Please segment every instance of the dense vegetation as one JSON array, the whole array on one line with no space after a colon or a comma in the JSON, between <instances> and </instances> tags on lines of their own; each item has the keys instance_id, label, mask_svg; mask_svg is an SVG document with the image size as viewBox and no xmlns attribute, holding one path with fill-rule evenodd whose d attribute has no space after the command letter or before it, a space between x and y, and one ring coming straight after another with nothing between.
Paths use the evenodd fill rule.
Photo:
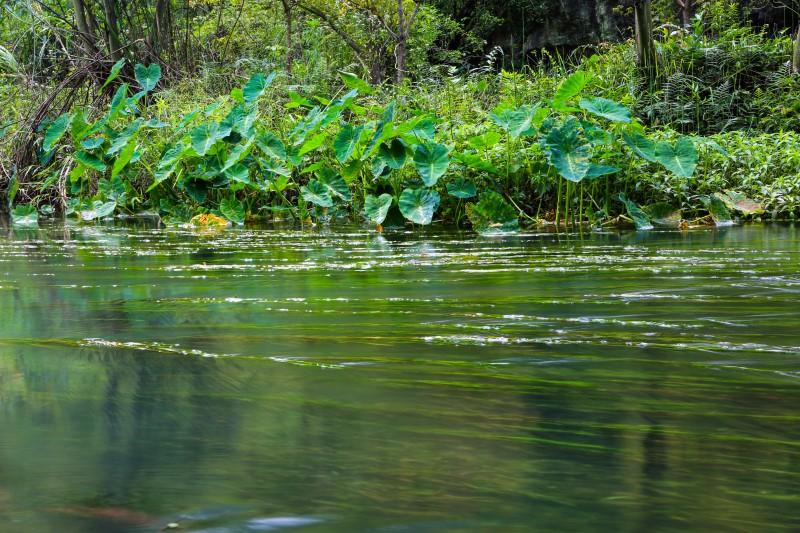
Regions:
<instances>
[{"instance_id":1,"label":"dense vegetation","mask_svg":"<svg viewBox=\"0 0 800 533\"><path fill-rule=\"evenodd\" d=\"M488 46L491 30L510 23L476 8L468 18L446 3L351 1L136 2L7 2L0 20L0 137L0 188L16 224L35 224L40 217L64 214L87 222L116 214L149 214L177 224L278 220L323 223L345 220L388 226L442 222L471 226L478 231L510 231L522 224L605 224L629 221L644 229L655 226L680 227L697 222L729 223L733 216L793 218L800 213L800 83L794 38L787 30L752 25L752 13L733 1L635 2L617 7L616 16L631 23L646 11L651 32L586 50L542 49L520 59L507 49ZM541 1L540 18L555 8Z\"/></svg>"}]
</instances>

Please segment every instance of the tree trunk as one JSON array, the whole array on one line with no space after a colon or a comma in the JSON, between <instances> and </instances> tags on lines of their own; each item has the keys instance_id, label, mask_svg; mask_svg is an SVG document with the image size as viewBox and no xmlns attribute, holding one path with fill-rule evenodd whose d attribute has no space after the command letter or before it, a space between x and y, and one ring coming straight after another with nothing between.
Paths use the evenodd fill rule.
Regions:
<instances>
[{"instance_id":1,"label":"tree trunk","mask_svg":"<svg viewBox=\"0 0 800 533\"><path fill-rule=\"evenodd\" d=\"M286 45L287 49L286 56L286 68L287 74L291 79L294 59L293 30L293 17L291 1L289 0L281 0L283 8L286 27Z\"/></svg>"},{"instance_id":2,"label":"tree trunk","mask_svg":"<svg viewBox=\"0 0 800 533\"><path fill-rule=\"evenodd\" d=\"M105 19L106 43L108 52L112 59L117 60L122 57L121 51L122 47L119 34L119 27L115 0L103 0L103 10Z\"/></svg>"},{"instance_id":3,"label":"tree trunk","mask_svg":"<svg viewBox=\"0 0 800 533\"><path fill-rule=\"evenodd\" d=\"M403 2L405 0L397 0L398 10L398 28L396 36L397 43L395 48L396 66L395 80L398 85L402 83L405 75L407 58L407 31L405 21L405 16Z\"/></svg>"},{"instance_id":4,"label":"tree trunk","mask_svg":"<svg viewBox=\"0 0 800 533\"><path fill-rule=\"evenodd\" d=\"M796 74L800 74L800 27L799 25L795 35L794 42L792 64L792 71Z\"/></svg>"},{"instance_id":5,"label":"tree trunk","mask_svg":"<svg viewBox=\"0 0 800 533\"><path fill-rule=\"evenodd\" d=\"M395 50L396 62L396 73L395 80L397 84L401 84L405 78L407 67L407 46L405 37L400 37Z\"/></svg>"},{"instance_id":6,"label":"tree trunk","mask_svg":"<svg viewBox=\"0 0 800 533\"><path fill-rule=\"evenodd\" d=\"M91 18L87 18L87 14L83 0L72 0L73 7L76 22L81 38L88 47L90 51L96 51L95 40L95 35L93 30L90 25Z\"/></svg>"},{"instance_id":7,"label":"tree trunk","mask_svg":"<svg viewBox=\"0 0 800 533\"><path fill-rule=\"evenodd\" d=\"M690 26L693 14L694 4L694 0L677 0L677 4L680 16L681 22L684 27Z\"/></svg>"},{"instance_id":8,"label":"tree trunk","mask_svg":"<svg viewBox=\"0 0 800 533\"><path fill-rule=\"evenodd\" d=\"M170 57L174 57L174 50L172 21L172 17L170 5L170 0L157 0L155 8L155 29L154 42L155 48L163 56L165 51Z\"/></svg>"},{"instance_id":9,"label":"tree trunk","mask_svg":"<svg viewBox=\"0 0 800 533\"><path fill-rule=\"evenodd\" d=\"M651 0L638 0L634 3L635 17L636 43L637 53L637 61L640 74L647 80L650 86L654 83L656 71L656 57L655 46L652 35L653 28L651 6Z\"/></svg>"}]
</instances>

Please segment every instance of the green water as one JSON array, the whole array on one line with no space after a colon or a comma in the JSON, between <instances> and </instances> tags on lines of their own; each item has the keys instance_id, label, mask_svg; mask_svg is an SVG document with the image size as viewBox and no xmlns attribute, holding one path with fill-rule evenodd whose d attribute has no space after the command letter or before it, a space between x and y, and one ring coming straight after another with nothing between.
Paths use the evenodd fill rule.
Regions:
<instances>
[{"instance_id":1,"label":"green water","mask_svg":"<svg viewBox=\"0 0 800 533\"><path fill-rule=\"evenodd\" d=\"M155 532L177 520L185 531L365 531L388 532L475 531L796 531L800 529L800 229L792 226L751 226L677 233L532 234L493 238L453 233L374 234L362 230L319 232L234 229L214 234L138 227L47 227L37 231L11 230L0 237L0 532Z\"/></svg>"}]
</instances>

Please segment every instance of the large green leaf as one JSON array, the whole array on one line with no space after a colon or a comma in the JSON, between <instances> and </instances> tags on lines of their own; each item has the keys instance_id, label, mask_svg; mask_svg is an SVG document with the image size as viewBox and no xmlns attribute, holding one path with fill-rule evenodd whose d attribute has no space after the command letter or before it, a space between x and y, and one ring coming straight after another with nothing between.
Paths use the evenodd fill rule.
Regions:
<instances>
[{"instance_id":1,"label":"large green leaf","mask_svg":"<svg viewBox=\"0 0 800 533\"><path fill-rule=\"evenodd\" d=\"M589 180L615 173L621 170L621 168L614 166L605 165L597 164L592 163L589 168L585 176L585 178Z\"/></svg>"},{"instance_id":2,"label":"large green leaf","mask_svg":"<svg viewBox=\"0 0 800 533\"><path fill-rule=\"evenodd\" d=\"M624 141L635 154L644 159L651 162L657 162L656 155L656 143L647 137L638 132L632 131L626 131L622 133Z\"/></svg>"},{"instance_id":3,"label":"large green leaf","mask_svg":"<svg viewBox=\"0 0 800 533\"><path fill-rule=\"evenodd\" d=\"M80 146L86 150L93 150L98 148L104 144L105 138L101 136L96 136L94 137L90 137L81 141Z\"/></svg>"},{"instance_id":4,"label":"large green leaf","mask_svg":"<svg viewBox=\"0 0 800 533\"><path fill-rule=\"evenodd\" d=\"M446 173L450 163L449 152L448 147L442 144L434 143L417 145L415 149L413 158L414 164L425 185L430 187L435 185L439 178Z\"/></svg>"},{"instance_id":5,"label":"large green leaf","mask_svg":"<svg viewBox=\"0 0 800 533\"><path fill-rule=\"evenodd\" d=\"M105 163L100 159L96 156L87 152L83 151L78 151L74 153L74 158L83 165L96 171L101 172L105 171L107 167Z\"/></svg>"},{"instance_id":6,"label":"large green leaf","mask_svg":"<svg viewBox=\"0 0 800 533\"><path fill-rule=\"evenodd\" d=\"M563 111L567 112L575 110L567 105L570 100L581 93L591 79L590 75L580 71L573 74L561 83L552 101L552 107L558 111Z\"/></svg>"},{"instance_id":7,"label":"large green leaf","mask_svg":"<svg viewBox=\"0 0 800 533\"><path fill-rule=\"evenodd\" d=\"M38 213L36 207L31 204L19 204L10 213L11 218L13 225L31 227L38 226Z\"/></svg>"},{"instance_id":8,"label":"large green leaf","mask_svg":"<svg viewBox=\"0 0 800 533\"><path fill-rule=\"evenodd\" d=\"M674 146L667 142L660 142L656 144L655 151L655 159L672 173L680 177L690 177L693 175L698 162L698 153L692 140L686 137L681 137Z\"/></svg>"},{"instance_id":9,"label":"large green leaf","mask_svg":"<svg viewBox=\"0 0 800 533\"><path fill-rule=\"evenodd\" d=\"M726 206L730 210L738 211L745 215L752 215L764 213L764 208L762 204L747 197L743 193L731 190L728 190L723 193L717 193L715 194Z\"/></svg>"},{"instance_id":10,"label":"large green leaf","mask_svg":"<svg viewBox=\"0 0 800 533\"><path fill-rule=\"evenodd\" d=\"M646 213L652 224L656 226L675 229L680 227L682 218L682 214L680 208L676 208L667 202L662 202L644 206L642 210Z\"/></svg>"},{"instance_id":11,"label":"large green leaf","mask_svg":"<svg viewBox=\"0 0 800 533\"><path fill-rule=\"evenodd\" d=\"M80 217L83 221L91 221L100 218L104 218L110 216L116 208L116 202L112 200L111 201L103 202L99 200L95 200L90 203L88 202L85 204L81 205L79 213Z\"/></svg>"},{"instance_id":12,"label":"large green leaf","mask_svg":"<svg viewBox=\"0 0 800 533\"><path fill-rule=\"evenodd\" d=\"M189 197L197 203L200 204L204 203L208 196L209 184L203 180L188 180L183 182L178 181L180 187L186 192Z\"/></svg>"},{"instance_id":13,"label":"large green leaf","mask_svg":"<svg viewBox=\"0 0 800 533\"><path fill-rule=\"evenodd\" d=\"M532 124L539 107L535 106L524 105L516 109L507 109L489 114L491 120L496 124L508 132L511 137L515 139L523 135L528 135L533 133Z\"/></svg>"},{"instance_id":14,"label":"large green leaf","mask_svg":"<svg viewBox=\"0 0 800 533\"><path fill-rule=\"evenodd\" d=\"M350 124L344 124L335 139L333 144L336 157L339 162L343 163L349 160L360 141L364 126L362 125L355 127Z\"/></svg>"},{"instance_id":15,"label":"large green leaf","mask_svg":"<svg viewBox=\"0 0 800 533\"><path fill-rule=\"evenodd\" d=\"M151 64L147 66L140 64L136 64L134 67L134 72L136 80L144 92L152 91L158 83L161 78L161 67L157 64Z\"/></svg>"},{"instance_id":16,"label":"large green leaf","mask_svg":"<svg viewBox=\"0 0 800 533\"><path fill-rule=\"evenodd\" d=\"M218 141L225 137L230 131L220 127L220 124L214 122L206 124L203 124L193 129L190 133L190 137L193 150L200 156L205 156L214 145Z\"/></svg>"},{"instance_id":17,"label":"large green leaf","mask_svg":"<svg viewBox=\"0 0 800 533\"><path fill-rule=\"evenodd\" d=\"M607 119L614 122L622 122L627 123L631 122L632 118L630 110L618 102L599 97L588 99L581 99L578 106L590 113Z\"/></svg>"},{"instance_id":18,"label":"large green leaf","mask_svg":"<svg viewBox=\"0 0 800 533\"><path fill-rule=\"evenodd\" d=\"M349 187L342 177L330 168L326 167L317 173L317 180L321 186L328 191L328 195L332 198L337 197L345 201L350 201L352 196Z\"/></svg>"},{"instance_id":19,"label":"large green leaf","mask_svg":"<svg viewBox=\"0 0 800 533\"><path fill-rule=\"evenodd\" d=\"M246 213L244 204L234 196L232 196L222 200L219 207L220 213L227 219L232 222L240 225L244 224Z\"/></svg>"},{"instance_id":20,"label":"large green leaf","mask_svg":"<svg viewBox=\"0 0 800 533\"><path fill-rule=\"evenodd\" d=\"M248 156L253 144L253 140L251 139L245 143L236 145L229 152L221 169L223 172L229 168L240 162Z\"/></svg>"},{"instance_id":21,"label":"large green leaf","mask_svg":"<svg viewBox=\"0 0 800 533\"><path fill-rule=\"evenodd\" d=\"M280 139L271 132L261 132L256 138L256 143L259 148L265 155L282 162L286 161L287 157L286 147Z\"/></svg>"},{"instance_id":22,"label":"large green leaf","mask_svg":"<svg viewBox=\"0 0 800 533\"><path fill-rule=\"evenodd\" d=\"M717 195L712 195L710 196L704 196L700 198L709 213L717 226L727 226L732 224L732 218L730 213L724 202Z\"/></svg>"},{"instance_id":23,"label":"large green leaf","mask_svg":"<svg viewBox=\"0 0 800 533\"><path fill-rule=\"evenodd\" d=\"M364 212L366 219L375 224L382 224L384 221L392 205L393 199L390 194L384 193L377 197L368 194L365 199Z\"/></svg>"},{"instance_id":24,"label":"large green leaf","mask_svg":"<svg viewBox=\"0 0 800 533\"><path fill-rule=\"evenodd\" d=\"M376 157L379 159L388 167L395 170L402 168L405 164L407 160L407 155L405 143L399 139L393 139L387 143L382 143L379 148Z\"/></svg>"},{"instance_id":25,"label":"large green leaf","mask_svg":"<svg viewBox=\"0 0 800 533\"><path fill-rule=\"evenodd\" d=\"M573 182L579 182L584 179L591 168L591 146L580 137L579 122L574 118L566 121L559 127L552 128L545 137L544 142L545 153L550 164L555 167L559 174L566 179Z\"/></svg>"},{"instance_id":26,"label":"large green leaf","mask_svg":"<svg viewBox=\"0 0 800 533\"><path fill-rule=\"evenodd\" d=\"M306 186L302 186L300 190L304 200L323 208L331 207L333 205L333 201L330 195L329 189L316 180L310 180Z\"/></svg>"},{"instance_id":27,"label":"large green leaf","mask_svg":"<svg viewBox=\"0 0 800 533\"><path fill-rule=\"evenodd\" d=\"M224 170L224 176L233 181L249 185L251 184L249 177L249 171L248 167L240 163L236 163Z\"/></svg>"},{"instance_id":28,"label":"large green leaf","mask_svg":"<svg viewBox=\"0 0 800 533\"><path fill-rule=\"evenodd\" d=\"M90 132L91 125L86 121L86 113L82 110L77 110L72 116L69 127L73 139L82 139L97 132Z\"/></svg>"},{"instance_id":29,"label":"large green leaf","mask_svg":"<svg viewBox=\"0 0 800 533\"><path fill-rule=\"evenodd\" d=\"M143 123L142 119L136 119L123 129L121 132L111 139L110 145L105 155L114 155L128 145L131 138L138 133Z\"/></svg>"},{"instance_id":30,"label":"large green leaf","mask_svg":"<svg viewBox=\"0 0 800 533\"><path fill-rule=\"evenodd\" d=\"M269 158L259 158L259 163L261 167L264 171L269 173L286 177L291 177L291 170L287 167L283 165L276 161Z\"/></svg>"},{"instance_id":31,"label":"large green leaf","mask_svg":"<svg viewBox=\"0 0 800 533\"><path fill-rule=\"evenodd\" d=\"M124 66L127 59L123 58L115 63L112 67L108 76L105 81L101 87L101 91L103 89L116 79Z\"/></svg>"},{"instance_id":32,"label":"large green leaf","mask_svg":"<svg viewBox=\"0 0 800 533\"><path fill-rule=\"evenodd\" d=\"M122 150L114 161L111 175L112 179L120 174L125 167L130 163L135 153L137 145L135 137L129 141L127 146Z\"/></svg>"},{"instance_id":33,"label":"large green leaf","mask_svg":"<svg viewBox=\"0 0 800 533\"><path fill-rule=\"evenodd\" d=\"M127 83L122 83L113 96L109 106L109 111L107 117L107 121L110 123L122 113L127 103L128 85Z\"/></svg>"},{"instance_id":34,"label":"large green leaf","mask_svg":"<svg viewBox=\"0 0 800 533\"><path fill-rule=\"evenodd\" d=\"M624 205L629 215L633 221L637 230L649 230L653 229L653 225L648 215L638 206L632 201L628 199L624 193L620 193L618 197L619 199Z\"/></svg>"},{"instance_id":35,"label":"large green leaf","mask_svg":"<svg viewBox=\"0 0 800 533\"><path fill-rule=\"evenodd\" d=\"M153 189L159 184L169 178L172 173L176 170L178 165L189 149L181 142L180 142L165 152L162 157L157 166L156 172L154 174L154 181L147 190L148 192Z\"/></svg>"},{"instance_id":36,"label":"large green leaf","mask_svg":"<svg viewBox=\"0 0 800 533\"><path fill-rule=\"evenodd\" d=\"M459 177L452 182L447 184L446 188L449 195L453 196L460 199L468 199L476 196L477 192L475 183L462 177Z\"/></svg>"},{"instance_id":37,"label":"large green leaf","mask_svg":"<svg viewBox=\"0 0 800 533\"><path fill-rule=\"evenodd\" d=\"M266 77L260 73L254 74L245 85L243 89L243 95L245 103L250 103L254 102L260 98L271 84L275 78L276 74L273 72Z\"/></svg>"},{"instance_id":38,"label":"large green leaf","mask_svg":"<svg viewBox=\"0 0 800 533\"><path fill-rule=\"evenodd\" d=\"M66 113L61 115L54 121L50 124L45 133L42 148L44 152L50 152L63 136L71 121L71 115Z\"/></svg>"},{"instance_id":39,"label":"large green leaf","mask_svg":"<svg viewBox=\"0 0 800 533\"><path fill-rule=\"evenodd\" d=\"M514 231L519 228L518 215L515 209L503 199L501 195L496 192L491 190L482 192L478 203L467 205L467 215L475 230L480 233L503 232Z\"/></svg>"},{"instance_id":40,"label":"large green leaf","mask_svg":"<svg viewBox=\"0 0 800 533\"><path fill-rule=\"evenodd\" d=\"M313 151L324 145L327 139L327 133L323 132L312 137L303 144L298 151L298 155L301 156Z\"/></svg>"},{"instance_id":41,"label":"large green leaf","mask_svg":"<svg viewBox=\"0 0 800 533\"><path fill-rule=\"evenodd\" d=\"M398 202L400 211L405 218L417 224L426 225L430 224L434 214L440 203L440 198L437 192L429 189L405 189L401 194Z\"/></svg>"},{"instance_id":42,"label":"large green leaf","mask_svg":"<svg viewBox=\"0 0 800 533\"><path fill-rule=\"evenodd\" d=\"M367 95L372 94L373 90L371 86L366 82L354 74L349 72L339 71L339 74L344 84L350 89L355 89L362 94Z\"/></svg>"},{"instance_id":43,"label":"large green leaf","mask_svg":"<svg viewBox=\"0 0 800 533\"><path fill-rule=\"evenodd\" d=\"M436 129L436 123L435 119L422 115L413 118L398 125L395 132L411 144L427 142L433 142L435 137Z\"/></svg>"}]
</instances>

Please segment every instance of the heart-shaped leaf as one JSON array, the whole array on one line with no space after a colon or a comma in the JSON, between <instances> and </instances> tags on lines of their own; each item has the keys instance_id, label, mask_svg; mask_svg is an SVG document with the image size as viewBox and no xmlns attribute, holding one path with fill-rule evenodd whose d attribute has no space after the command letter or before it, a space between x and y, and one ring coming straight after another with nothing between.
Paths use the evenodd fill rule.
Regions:
<instances>
[{"instance_id":1,"label":"heart-shaped leaf","mask_svg":"<svg viewBox=\"0 0 800 533\"><path fill-rule=\"evenodd\" d=\"M425 185L429 187L434 186L440 177L446 173L450 163L449 150L446 145L434 143L417 145L413 157L414 164Z\"/></svg>"},{"instance_id":2,"label":"heart-shaped leaf","mask_svg":"<svg viewBox=\"0 0 800 533\"><path fill-rule=\"evenodd\" d=\"M559 127L552 128L546 136L543 143L548 161L558 172L564 178L573 182L580 182L585 178L591 167L591 147L588 143L581 139L579 130L580 124L575 118L566 121Z\"/></svg>"},{"instance_id":3,"label":"heart-shaped leaf","mask_svg":"<svg viewBox=\"0 0 800 533\"><path fill-rule=\"evenodd\" d=\"M717 226L728 226L733 224L732 218L730 213L724 202L720 198L715 195L705 196L700 198L709 213Z\"/></svg>"},{"instance_id":4,"label":"heart-shaped leaf","mask_svg":"<svg viewBox=\"0 0 800 533\"><path fill-rule=\"evenodd\" d=\"M764 212L764 208L762 204L747 197L743 193L731 190L728 190L723 193L716 193L715 195L725 204L728 209L738 211L745 215L749 215L760 214Z\"/></svg>"},{"instance_id":5,"label":"heart-shaped leaf","mask_svg":"<svg viewBox=\"0 0 800 533\"><path fill-rule=\"evenodd\" d=\"M245 85L242 91L245 104L254 102L260 98L271 84L275 78L276 74L273 72L266 77L260 73L254 74Z\"/></svg>"},{"instance_id":6,"label":"heart-shaped leaf","mask_svg":"<svg viewBox=\"0 0 800 533\"><path fill-rule=\"evenodd\" d=\"M384 193L377 197L368 194L365 199L364 212L366 219L374 224L382 224L384 221L392 205L393 199L390 194Z\"/></svg>"},{"instance_id":7,"label":"heart-shaped leaf","mask_svg":"<svg viewBox=\"0 0 800 533\"><path fill-rule=\"evenodd\" d=\"M112 214L116 208L116 202L112 200L111 201L103 202L99 200L96 200L92 202L82 205L79 212L80 218L84 221L91 221L100 218L104 218Z\"/></svg>"},{"instance_id":8,"label":"heart-shaped leaf","mask_svg":"<svg viewBox=\"0 0 800 533\"><path fill-rule=\"evenodd\" d=\"M107 167L105 163L100 159L96 156L87 152L83 151L78 151L74 153L74 158L80 163L86 167L90 168L99 172L105 171Z\"/></svg>"},{"instance_id":9,"label":"heart-shaped leaf","mask_svg":"<svg viewBox=\"0 0 800 533\"><path fill-rule=\"evenodd\" d=\"M327 166L317 173L317 182L328 191L328 195L332 198L337 197L345 201L350 201L351 197L351 193L347 184L341 176Z\"/></svg>"},{"instance_id":10,"label":"heart-shaped leaf","mask_svg":"<svg viewBox=\"0 0 800 533\"><path fill-rule=\"evenodd\" d=\"M240 225L244 224L246 213L244 204L235 197L231 196L222 200L219 207L220 213L227 219L232 222Z\"/></svg>"},{"instance_id":11,"label":"heart-shaped leaf","mask_svg":"<svg viewBox=\"0 0 800 533\"><path fill-rule=\"evenodd\" d=\"M136 64L134 67L134 72L136 80L143 91L148 92L155 88L161 78L161 67L157 64L151 64L147 66L140 64Z\"/></svg>"},{"instance_id":12,"label":"heart-shaped leaf","mask_svg":"<svg viewBox=\"0 0 800 533\"><path fill-rule=\"evenodd\" d=\"M251 182L249 178L249 171L248 167L240 163L236 163L224 170L224 175L230 180L248 185L251 185Z\"/></svg>"},{"instance_id":13,"label":"heart-shaped leaf","mask_svg":"<svg viewBox=\"0 0 800 533\"><path fill-rule=\"evenodd\" d=\"M607 119L614 122L622 122L627 123L631 122L632 118L630 110L618 102L599 97L588 99L581 99L578 106L590 113Z\"/></svg>"},{"instance_id":14,"label":"heart-shaped leaf","mask_svg":"<svg viewBox=\"0 0 800 533\"><path fill-rule=\"evenodd\" d=\"M382 161L386 166L394 170L402 168L405 164L407 160L407 155L405 143L401 140L396 138L386 143L382 143L379 148L376 157Z\"/></svg>"},{"instance_id":15,"label":"heart-shaped leaf","mask_svg":"<svg viewBox=\"0 0 800 533\"><path fill-rule=\"evenodd\" d=\"M590 75L580 71L573 74L561 83L552 101L552 107L558 111L564 111L568 112L574 110L566 104L572 99L582 92L591 79Z\"/></svg>"},{"instance_id":16,"label":"heart-shaped leaf","mask_svg":"<svg viewBox=\"0 0 800 533\"><path fill-rule=\"evenodd\" d=\"M12 223L17 226L22 226L33 227L38 226L38 213L36 207L31 204L19 204L10 212Z\"/></svg>"},{"instance_id":17,"label":"heart-shaped leaf","mask_svg":"<svg viewBox=\"0 0 800 533\"><path fill-rule=\"evenodd\" d=\"M651 162L657 162L656 155L656 143L647 137L638 132L633 131L629 132L627 131L622 133L624 141L635 154L644 159Z\"/></svg>"},{"instance_id":18,"label":"heart-shaped leaf","mask_svg":"<svg viewBox=\"0 0 800 533\"><path fill-rule=\"evenodd\" d=\"M440 203L440 198L437 192L427 189L405 189L401 194L398 202L400 211L405 218L417 224L423 225L427 225L431 223L433 216Z\"/></svg>"},{"instance_id":19,"label":"heart-shaped leaf","mask_svg":"<svg viewBox=\"0 0 800 533\"><path fill-rule=\"evenodd\" d=\"M460 199L468 199L476 196L477 192L475 183L462 177L460 177L455 180L446 186L448 194Z\"/></svg>"},{"instance_id":20,"label":"heart-shaped leaf","mask_svg":"<svg viewBox=\"0 0 800 533\"><path fill-rule=\"evenodd\" d=\"M261 132L256 138L256 144L263 153L268 156L281 162L286 161L287 157L286 147L280 139L271 132Z\"/></svg>"},{"instance_id":21,"label":"heart-shaped leaf","mask_svg":"<svg viewBox=\"0 0 800 533\"><path fill-rule=\"evenodd\" d=\"M323 132L316 135L312 137L303 144L298 151L298 155L302 156L321 147L326 142L327 138L327 133Z\"/></svg>"},{"instance_id":22,"label":"heart-shaped leaf","mask_svg":"<svg viewBox=\"0 0 800 533\"><path fill-rule=\"evenodd\" d=\"M71 116L65 113L61 115L54 121L50 125L46 130L43 142L42 149L45 152L50 152L63 136L71 121Z\"/></svg>"},{"instance_id":23,"label":"heart-shaped leaf","mask_svg":"<svg viewBox=\"0 0 800 533\"><path fill-rule=\"evenodd\" d=\"M681 137L674 146L667 142L660 142L656 144L655 151L655 159L676 176L689 178L693 175L698 162L698 153L692 140L686 137Z\"/></svg>"},{"instance_id":24,"label":"heart-shaped leaf","mask_svg":"<svg viewBox=\"0 0 800 533\"><path fill-rule=\"evenodd\" d=\"M230 128L215 122L207 124L203 124L195 128L190 132L190 136L192 147L199 156L205 156L215 144L230 134Z\"/></svg>"},{"instance_id":25,"label":"heart-shaped leaf","mask_svg":"<svg viewBox=\"0 0 800 533\"><path fill-rule=\"evenodd\" d=\"M344 124L335 139L333 145L336 157L339 162L343 163L349 160L360 141L364 126L362 125L355 127L350 124Z\"/></svg>"},{"instance_id":26,"label":"heart-shaped leaf","mask_svg":"<svg viewBox=\"0 0 800 533\"><path fill-rule=\"evenodd\" d=\"M515 139L523 135L533 134L532 123L538 111L539 107L526 105L516 109L507 109L494 113L489 114L491 120L496 124L508 132L511 137Z\"/></svg>"},{"instance_id":27,"label":"heart-shaped leaf","mask_svg":"<svg viewBox=\"0 0 800 533\"><path fill-rule=\"evenodd\" d=\"M300 190L304 200L320 207L326 208L333 206L333 201L330 195L329 189L316 180L310 180L306 186L302 186Z\"/></svg>"}]
</instances>

